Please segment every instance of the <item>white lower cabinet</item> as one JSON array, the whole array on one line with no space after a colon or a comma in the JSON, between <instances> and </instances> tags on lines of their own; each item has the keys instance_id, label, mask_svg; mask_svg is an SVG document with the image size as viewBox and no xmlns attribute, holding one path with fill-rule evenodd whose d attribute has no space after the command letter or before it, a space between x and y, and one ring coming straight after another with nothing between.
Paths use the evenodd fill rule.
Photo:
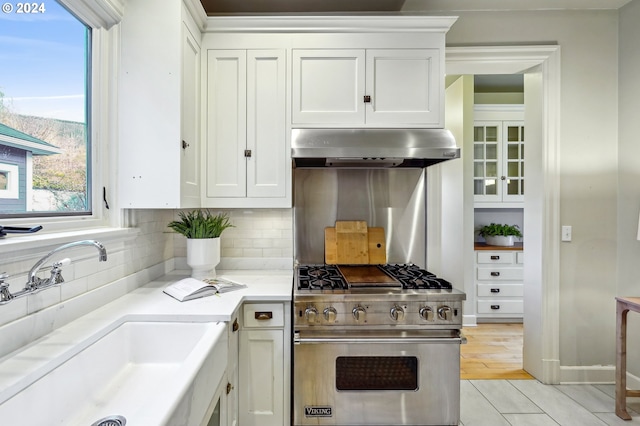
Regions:
<instances>
[{"instance_id":1,"label":"white lower cabinet","mask_svg":"<svg viewBox=\"0 0 640 426\"><path fill-rule=\"evenodd\" d=\"M289 315L290 303L244 303L239 340L239 405L239 424L243 426L280 426L289 424L290 376L288 369L290 362L290 320Z\"/></svg>"},{"instance_id":2,"label":"white lower cabinet","mask_svg":"<svg viewBox=\"0 0 640 426\"><path fill-rule=\"evenodd\" d=\"M226 394L227 420L226 424L229 426L239 426L238 418L239 412L239 385L238 381L239 347L239 323L238 319L241 309L239 309L234 314L228 331L229 339L228 359L227 368L227 382L225 390Z\"/></svg>"},{"instance_id":3,"label":"white lower cabinet","mask_svg":"<svg viewBox=\"0 0 640 426\"><path fill-rule=\"evenodd\" d=\"M519 319L523 317L524 307L523 297L524 293L523 274L523 251L500 250L490 251L481 250L476 252L476 284L477 306L477 316L479 320L486 319L493 321Z\"/></svg>"}]
</instances>

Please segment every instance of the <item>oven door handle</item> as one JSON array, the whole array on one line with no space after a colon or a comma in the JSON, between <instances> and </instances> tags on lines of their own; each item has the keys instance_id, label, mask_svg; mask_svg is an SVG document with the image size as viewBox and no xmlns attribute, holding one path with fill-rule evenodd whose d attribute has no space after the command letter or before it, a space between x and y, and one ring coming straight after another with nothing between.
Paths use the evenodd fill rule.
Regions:
<instances>
[{"instance_id":1,"label":"oven door handle","mask_svg":"<svg viewBox=\"0 0 640 426\"><path fill-rule=\"evenodd\" d=\"M307 337L301 338L294 334L294 344L324 344L328 343L345 344L431 344L466 344L467 340L465 336L455 337L403 337L388 338L366 337L361 338L355 337L344 338L322 337Z\"/></svg>"}]
</instances>

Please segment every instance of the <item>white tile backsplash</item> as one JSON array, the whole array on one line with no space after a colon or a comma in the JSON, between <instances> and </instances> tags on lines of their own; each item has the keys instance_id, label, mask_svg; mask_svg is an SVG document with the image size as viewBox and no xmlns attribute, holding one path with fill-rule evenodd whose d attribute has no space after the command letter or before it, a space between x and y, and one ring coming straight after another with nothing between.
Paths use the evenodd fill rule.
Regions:
<instances>
[{"instance_id":1,"label":"white tile backsplash","mask_svg":"<svg viewBox=\"0 0 640 426\"><path fill-rule=\"evenodd\" d=\"M225 230L221 236L221 263L226 258L244 258L248 259L275 258L283 258L292 260L293 256L293 218L291 209L263 209L257 210L235 209L223 211L230 214L230 220L234 227ZM186 257L186 239L180 235L174 235L175 257Z\"/></svg>"}]
</instances>

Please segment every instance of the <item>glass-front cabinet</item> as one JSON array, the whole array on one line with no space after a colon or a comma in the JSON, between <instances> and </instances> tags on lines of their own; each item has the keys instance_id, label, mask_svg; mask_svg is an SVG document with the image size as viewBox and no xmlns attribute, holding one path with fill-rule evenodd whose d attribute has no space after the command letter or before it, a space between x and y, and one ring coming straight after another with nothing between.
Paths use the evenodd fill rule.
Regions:
<instances>
[{"instance_id":1,"label":"glass-front cabinet","mask_svg":"<svg viewBox=\"0 0 640 426\"><path fill-rule=\"evenodd\" d=\"M473 177L474 199L476 206L481 206L486 203L520 203L524 201L524 148L525 136L524 121L520 120L503 121L499 120L476 120L474 124L473 161Z\"/></svg>"}]
</instances>

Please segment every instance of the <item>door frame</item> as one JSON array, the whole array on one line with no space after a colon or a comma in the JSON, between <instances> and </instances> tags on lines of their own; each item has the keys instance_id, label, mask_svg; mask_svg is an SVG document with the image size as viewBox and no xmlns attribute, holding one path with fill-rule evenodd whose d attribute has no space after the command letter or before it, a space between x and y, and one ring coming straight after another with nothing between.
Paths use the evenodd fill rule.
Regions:
<instances>
[{"instance_id":1,"label":"door frame","mask_svg":"<svg viewBox=\"0 0 640 426\"><path fill-rule=\"evenodd\" d=\"M525 120L528 138L534 136L540 139L541 145L525 144L527 163L525 182L536 182L535 186L529 184L525 198L524 223L527 245L524 267L524 286L525 290L523 368L544 384L558 384L560 375L559 344L559 290L560 206L559 153L560 118L560 45L545 45L541 46L479 46L446 48L446 75L499 74L525 74L525 106L525 111ZM465 204L474 205L472 200L465 200ZM527 97L527 89L532 89L532 95Z\"/></svg>"}]
</instances>

